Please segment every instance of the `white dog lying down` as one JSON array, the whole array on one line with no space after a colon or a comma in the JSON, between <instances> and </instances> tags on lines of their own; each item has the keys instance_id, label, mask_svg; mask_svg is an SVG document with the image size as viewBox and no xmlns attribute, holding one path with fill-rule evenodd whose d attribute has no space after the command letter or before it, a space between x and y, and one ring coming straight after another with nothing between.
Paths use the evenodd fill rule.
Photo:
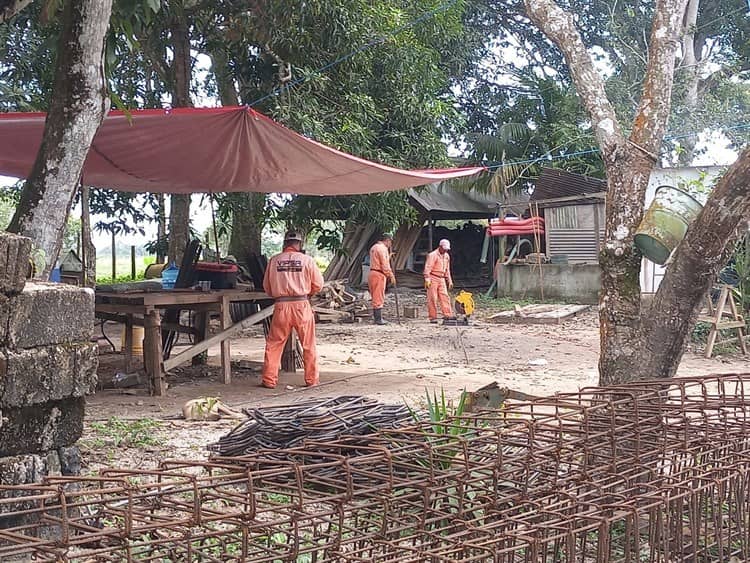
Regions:
<instances>
[{"instance_id":1,"label":"white dog lying down","mask_svg":"<svg viewBox=\"0 0 750 563\"><path fill-rule=\"evenodd\" d=\"M183 417L187 420L205 421L203 420L213 421L221 419L222 417L235 418L244 418L243 414L230 408L216 397L203 397L187 401L182 408Z\"/></svg>"}]
</instances>

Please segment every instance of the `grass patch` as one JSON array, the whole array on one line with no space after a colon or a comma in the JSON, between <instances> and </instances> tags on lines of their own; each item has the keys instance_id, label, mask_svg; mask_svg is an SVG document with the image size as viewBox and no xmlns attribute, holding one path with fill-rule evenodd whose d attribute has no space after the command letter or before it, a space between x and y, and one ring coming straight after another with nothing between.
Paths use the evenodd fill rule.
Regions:
<instances>
[{"instance_id":1,"label":"grass patch","mask_svg":"<svg viewBox=\"0 0 750 563\"><path fill-rule=\"evenodd\" d=\"M92 442L93 447L102 447L108 445L116 447L141 447L158 445L161 437L157 431L163 423L150 418L146 418L128 421L113 416L108 421L92 423L91 426L96 435Z\"/></svg>"}]
</instances>

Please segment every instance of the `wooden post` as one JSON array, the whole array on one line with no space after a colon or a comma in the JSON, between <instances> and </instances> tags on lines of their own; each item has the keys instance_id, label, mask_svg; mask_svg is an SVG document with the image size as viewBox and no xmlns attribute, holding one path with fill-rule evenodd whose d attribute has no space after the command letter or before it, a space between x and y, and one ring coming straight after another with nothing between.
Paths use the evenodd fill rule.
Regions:
<instances>
[{"instance_id":1,"label":"wooden post","mask_svg":"<svg viewBox=\"0 0 750 563\"><path fill-rule=\"evenodd\" d=\"M434 250L433 245L433 222L432 218L428 214L428 252L430 252Z\"/></svg>"},{"instance_id":2,"label":"wooden post","mask_svg":"<svg viewBox=\"0 0 750 563\"><path fill-rule=\"evenodd\" d=\"M89 188L81 182L81 229L82 245L80 257L82 262L82 269L84 273L84 280L83 285L87 287L94 287L96 280L95 269L96 253L91 238L90 206L89 203Z\"/></svg>"},{"instance_id":3,"label":"wooden post","mask_svg":"<svg viewBox=\"0 0 750 563\"><path fill-rule=\"evenodd\" d=\"M161 316L158 309L147 309L144 318L144 366L149 382L151 395L162 396L166 393L166 383L164 377L162 351L161 324Z\"/></svg>"},{"instance_id":4,"label":"wooden post","mask_svg":"<svg viewBox=\"0 0 750 563\"><path fill-rule=\"evenodd\" d=\"M133 245L131 245L131 251L130 255L131 261L131 279L134 280L136 279L136 247Z\"/></svg>"},{"instance_id":5,"label":"wooden post","mask_svg":"<svg viewBox=\"0 0 750 563\"><path fill-rule=\"evenodd\" d=\"M221 342L221 355L222 379L224 384L231 384L231 347L229 339L226 339ZM224 296L222 299L220 313L221 327L222 331L227 329L232 326L231 311L231 303L228 297Z\"/></svg>"},{"instance_id":6,"label":"wooden post","mask_svg":"<svg viewBox=\"0 0 750 563\"><path fill-rule=\"evenodd\" d=\"M112 248L111 252L112 264L112 279L114 283L116 276L116 235L113 229L111 236L111 240Z\"/></svg>"},{"instance_id":7,"label":"wooden post","mask_svg":"<svg viewBox=\"0 0 750 563\"><path fill-rule=\"evenodd\" d=\"M289 373L296 373L297 363L297 343L298 341L296 333L293 329L289 337L286 342L282 356L281 367L281 371Z\"/></svg>"},{"instance_id":8,"label":"wooden post","mask_svg":"<svg viewBox=\"0 0 750 563\"><path fill-rule=\"evenodd\" d=\"M194 322L194 326L197 331L194 342L198 343L208 338L209 320L210 316L207 312L201 311L195 313ZM193 366L202 365L208 363L204 360L205 355L202 351L200 354L193 357L191 362Z\"/></svg>"},{"instance_id":9,"label":"wooden post","mask_svg":"<svg viewBox=\"0 0 750 563\"><path fill-rule=\"evenodd\" d=\"M125 355L125 372L130 373L132 369L133 343L133 315L126 315L125 332L125 338L122 349Z\"/></svg>"}]
</instances>

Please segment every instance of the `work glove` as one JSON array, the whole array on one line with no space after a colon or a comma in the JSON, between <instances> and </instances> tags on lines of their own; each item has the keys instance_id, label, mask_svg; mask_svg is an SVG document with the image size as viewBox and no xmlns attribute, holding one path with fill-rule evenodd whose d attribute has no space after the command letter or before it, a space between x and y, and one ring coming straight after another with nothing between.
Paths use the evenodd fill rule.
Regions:
<instances>
[{"instance_id":1,"label":"work glove","mask_svg":"<svg viewBox=\"0 0 750 563\"><path fill-rule=\"evenodd\" d=\"M396 285L396 280L395 275L391 275L390 279L390 283L394 286Z\"/></svg>"},{"instance_id":2,"label":"work glove","mask_svg":"<svg viewBox=\"0 0 750 563\"><path fill-rule=\"evenodd\" d=\"M453 290L454 286L453 282L452 281L448 283L448 288L449 290Z\"/></svg>"},{"instance_id":3,"label":"work glove","mask_svg":"<svg viewBox=\"0 0 750 563\"><path fill-rule=\"evenodd\" d=\"M431 280L425 280L424 285L425 289L429 289L431 286Z\"/></svg>"}]
</instances>

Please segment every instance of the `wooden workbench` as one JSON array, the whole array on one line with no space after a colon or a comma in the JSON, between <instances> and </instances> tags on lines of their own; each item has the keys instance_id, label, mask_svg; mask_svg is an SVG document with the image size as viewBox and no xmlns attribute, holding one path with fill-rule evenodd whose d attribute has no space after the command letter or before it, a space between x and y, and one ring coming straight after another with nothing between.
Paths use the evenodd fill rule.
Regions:
<instances>
[{"instance_id":1,"label":"wooden workbench","mask_svg":"<svg viewBox=\"0 0 750 563\"><path fill-rule=\"evenodd\" d=\"M191 359L215 344L221 345L222 380L227 384L231 382L230 338L248 326L260 322L272 314L273 306L269 307L232 326L230 304L234 302L258 302L271 301L264 292L252 292L242 289L209 291L181 290L114 292L96 292L95 311L97 318L125 323L126 328L123 348L126 356L126 371L130 369L133 349L133 325L144 325L143 360L152 395L163 395L166 390L164 373ZM162 326L162 311L173 307L196 311L205 315L212 311L219 312L222 331L208 339L205 322L202 334L190 327L176 326ZM165 362L162 357L162 328L195 334L202 339L187 349L173 355Z\"/></svg>"}]
</instances>

